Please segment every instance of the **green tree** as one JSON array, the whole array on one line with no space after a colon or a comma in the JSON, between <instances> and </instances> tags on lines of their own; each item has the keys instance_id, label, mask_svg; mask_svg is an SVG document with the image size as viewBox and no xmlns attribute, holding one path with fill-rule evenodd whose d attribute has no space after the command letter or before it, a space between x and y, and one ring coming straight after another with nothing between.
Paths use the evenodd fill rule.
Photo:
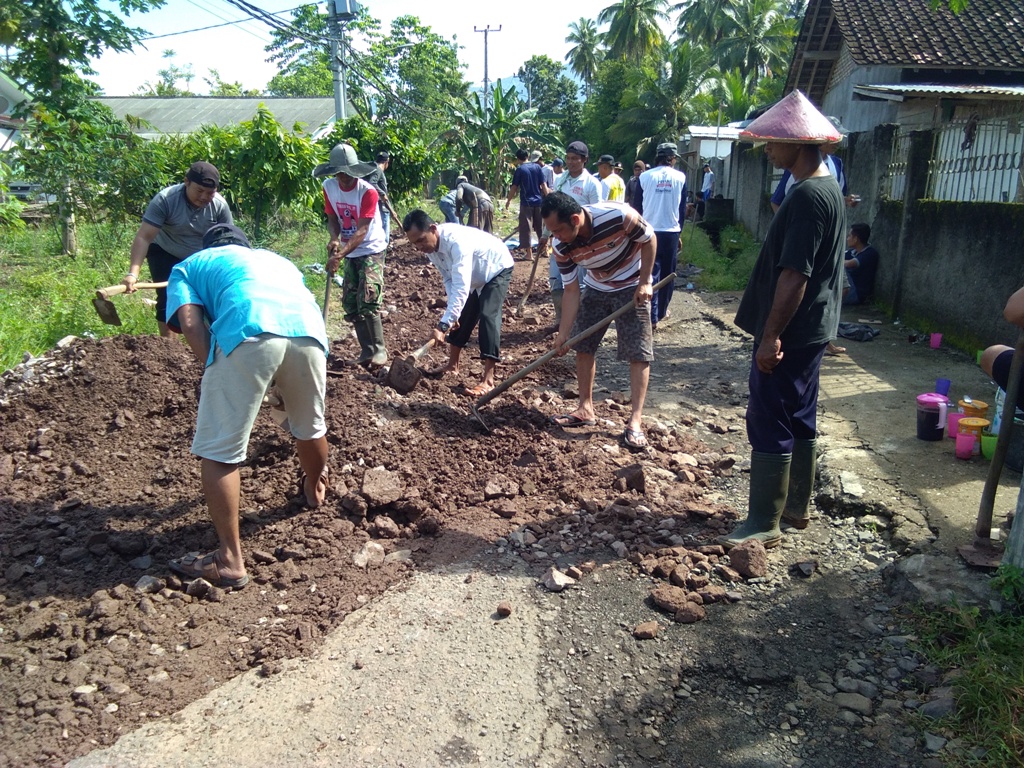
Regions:
<instances>
[{"instance_id":1,"label":"green tree","mask_svg":"<svg viewBox=\"0 0 1024 768\"><path fill-rule=\"evenodd\" d=\"M268 95L282 97L323 96L333 93L333 85L328 46L326 42L316 43L310 41L324 38L329 34L327 16L314 4L306 4L294 9L287 29L276 29L271 32L272 41L263 49L269 54L268 61L277 63L281 69L267 84Z\"/></svg>"},{"instance_id":2,"label":"green tree","mask_svg":"<svg viewBox=\"0 0 1024 768\"><path fill-rule=\"evenodd\" d=\"M190 90L190 85L195 76L190 63L180 68L174 61L177 52L171 49L166 49L162 54L162 58L168 62L166 68L157 71L159 79L156 83L147 82L136 90L136 95L151 97L155 96L162 97L195 96ZM178 81L185 81L184 89L178 86Z\"/></svg>"},{"instance_id":3,"label":"green tree","mask_svg":"<svg viewBox=\"0 0 1024 768\"><path fill-rule=\"evenodd\" d=\"M208 87L210 96L225 97L256 97L260 95L259 91L255 89L245 89L240 82L228 83L223 81L218 70L211 68L208 76L204 80Z\"/></svg>"},{"instance_id":4,"label":"green tree","mask_svg":"<svg viewBox=\"0 0 1024 768\"><path fill-rule=\"evenodd\" d=\"M667 0L621 0L601 10L596 21L600 24L609 24L609 28L604 37L609 56L627 60L639 65L647 57L655 52L665 41L659 22L668 18L666 11Z\"/></svg>"},{"instance_id":5,"label":"green tree","mask_svg":"<svg viewBox=\"0 0 1024 768\"><path fill-rule=\"evenodd\" d=\"M474 92L460 104L448 107L447 114L448 128L439 135L437 141L446 143L455 150L453 160L459 163L462 170L475 171L481 175L488 190L495 192L503 189L507 183L515 151L522 145L542 146L553 152L560 145L554 121L555 115L538 113L537 109L529 109L513 87L503 88L502 81L498 80L485 107L481 92Z\"/></svg>"},{"instance_id":6,"label":"green tree","mask_svg":"<svg viewBox=\"0 0 1024 768\"><path fill-rule=\"evenodd\" d=\"M737 0L685 0L672 7L671 11L680 11L677 23L677 33L680 38L701 44L711 49L718 44L723 35L726 22L725 12L735 6Z\"/></svg>"},{"instance_id":7,"label":"green tree","mask_svg":"<svg viewBox=\"0 0 1024 768\"><path fill-rule=\"evenodd\" d=\"M141 41L143 30L127 26L119 16L98 0L19 0L0 4L0 42L14 52L5 61L5 69L10 76L29 87L35 99L58 111L74 106L96 90L94 85L84 80L81 76L95 74L89 62L107 50L128 51ZM116 5L125 16L163 6L163 0L118 0Z\"/></svg>"},{"instance_id":8,"label":"green tree","mask_svg":"<svg viewBox=\"0 0 1024 768\"><path fill-rule=\"evenodd\" d=\"M796 20L786 16L786 0L741 0L725 10L723 16L727 21L726 30L714 49L714 54L723 69L738 68L743 76L771 77L773 72L784 70L788 64L796 29Z\"/></svg>"},{"instance_id":9,"label":"green tree","mask_svg":"<svg viewBox=\"0 0 1024 768\"><path fill-rule=\"evenodd\" d=\"M601 46L601 36L594 21L582 17L577 21L569 24L570 34L565 38L565 42L574 44L565 58L573 72L583 81L586 95L589 98L603 53Z\"/></svg>"},{"instance_id":10,"label":"green tree","mask_svg":"<svg viewBox=\"0 0 1024 768\"><path fill-rule=\"evenodd\" d=\"M613 140L631 142L635 147L635 157L649 157L657 144L664 141L674 141L698 115L695 106L695 97L701 92L716 73L710 66L710 59L705 48L683 41L670 48L666 45L662 55L648 61L645 66L627 71L628 88L624 89L621 109L608 134Z\"/></svg>"},{"instance_id":11,"label":"green tree","mask_svg":"<svg viewBox=\"0 0 1024 768\"><path fill-rule=\"evenodd\" d=\"M564 74L564 66L545 55L534 55L519 68L517 75L527 91L527 104L541 112L560 112L565 110L570 102L577 100L578 86Z\"/></svg>"},{"instance_id":12,"label":"green tree","mask_svg":"<svg viewBox=\"0 0 1024 768\"><path fill-rule=\"evenodd\" d=\"M592 93L583 106L583 116L580 133L572 138L582 138L588 145L593 155L608 153L618 157L634 153L636 143L633 138L616 140L610 136L609 129L617 120L622 107L622 102L625 96L627 77L632 68L624 61L610 58L604 60L599 66Z\"/></svg>"}]
</instances>

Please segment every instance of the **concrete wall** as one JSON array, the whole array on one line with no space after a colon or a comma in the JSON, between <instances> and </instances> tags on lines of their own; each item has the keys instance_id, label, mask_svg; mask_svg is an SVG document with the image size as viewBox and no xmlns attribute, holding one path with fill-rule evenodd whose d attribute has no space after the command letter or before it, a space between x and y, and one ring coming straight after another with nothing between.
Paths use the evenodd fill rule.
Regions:
<instances>
[{"instance_id":1,"label":"concrete wall","mask_svg":"<svg viewBox=\"0 0 1024 768\"><path fill-rule=\"evenodd\" d=\"M831 83L820 108L824 114L840 118L845 128L852 133L871 130L878 125L896 121L898 102L867 100L854 100L854 86L869 84L896 84L901 82L902 69L898 67L872 66L855 66L849 74Z\"/></svg>"},{"instance_id":2,"label":"concrete wall","mask_svg":"<svg viewBox=\"0 0 1024 768\"><path fill-rule=\"evenodd\" d=\"M1002 310L1008 297L1024 284L1024 204L946 202L922 200L933 137L931 131L916 131L908 169L908 200L884 200L880 192L890 158L896 126L886 125L848 137L848 145L841 150L851 193L862 195L861 205L848 211L849 222L864 221L872 226L872 242L882 255L876 280L875 302L891 314L921 331L942 332L947 341L967 352L996 343L1013 344L1017 329L1002 319ZM720 191L735 201L736 219L762 240L772 217L766 185L772 172L761 149L738 143L722 169Z\"/></svg>"}]
</instances>

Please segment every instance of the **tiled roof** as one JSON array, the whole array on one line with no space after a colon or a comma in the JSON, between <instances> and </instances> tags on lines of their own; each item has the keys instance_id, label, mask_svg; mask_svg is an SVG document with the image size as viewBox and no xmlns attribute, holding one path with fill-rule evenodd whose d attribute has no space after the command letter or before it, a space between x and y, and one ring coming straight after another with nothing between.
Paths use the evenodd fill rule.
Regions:
<instances>
[{"instance_id":1,"label":"tiled roof","mask_svg":"<svg viewBox=\"0 0 1024 768\"><path fill-rule=\"evenodd\" d=\"M929 67L1010 70L1024 70L1024 4L1019 0L970 0L966 9L959 14L952 13L943 3L940 9L932 9L929 0L832 0L834 15L854 61L862 65L892 65L908 67Z\"/></svg>"}]
</instances>

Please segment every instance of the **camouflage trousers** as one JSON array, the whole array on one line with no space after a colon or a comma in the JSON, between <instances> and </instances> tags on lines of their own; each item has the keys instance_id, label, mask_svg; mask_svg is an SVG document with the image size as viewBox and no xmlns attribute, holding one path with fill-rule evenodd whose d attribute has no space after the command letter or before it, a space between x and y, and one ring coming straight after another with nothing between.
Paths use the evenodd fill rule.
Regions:
<instances>
[{"instance_id":1,"label":"camouflage trousers","mask_svg":"<svg viewBox=\"0 0 1024 768\"><path fill-rule=\"evenodd\" d=\"M346 321L351 322L359 318L378 314L383 302L385 252L365 256L343 259L342 272L343 281L342 304Z\"/></svg>"}]
</instances>

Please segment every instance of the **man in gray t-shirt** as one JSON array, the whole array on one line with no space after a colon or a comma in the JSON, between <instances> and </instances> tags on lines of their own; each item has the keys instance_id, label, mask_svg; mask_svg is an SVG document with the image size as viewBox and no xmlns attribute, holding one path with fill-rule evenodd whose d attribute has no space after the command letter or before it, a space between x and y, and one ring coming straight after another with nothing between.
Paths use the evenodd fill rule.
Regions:
<instances>
[{"instance_id":1,"label":"man in gray t-shirt","mask_svg":"<svg viewBox=\"0 0 1024 768\"><path fill-rule=\"evenodd\" d=\"M219 170L210 163L201 161L191 164L183 182L163 189L155 195L148 205L131 247L129 270L123 281L129 293L133 292L143 261L147 260L154 283L167 281L174 265L202 249L202 240L207 231L216 224L233 224L233 218L225 199L217 193L220 183ZM160 335L167 337L171 335L166 323L166 289L157 289L157 302L156 313Z\"/></svg>"}]
</instances>

